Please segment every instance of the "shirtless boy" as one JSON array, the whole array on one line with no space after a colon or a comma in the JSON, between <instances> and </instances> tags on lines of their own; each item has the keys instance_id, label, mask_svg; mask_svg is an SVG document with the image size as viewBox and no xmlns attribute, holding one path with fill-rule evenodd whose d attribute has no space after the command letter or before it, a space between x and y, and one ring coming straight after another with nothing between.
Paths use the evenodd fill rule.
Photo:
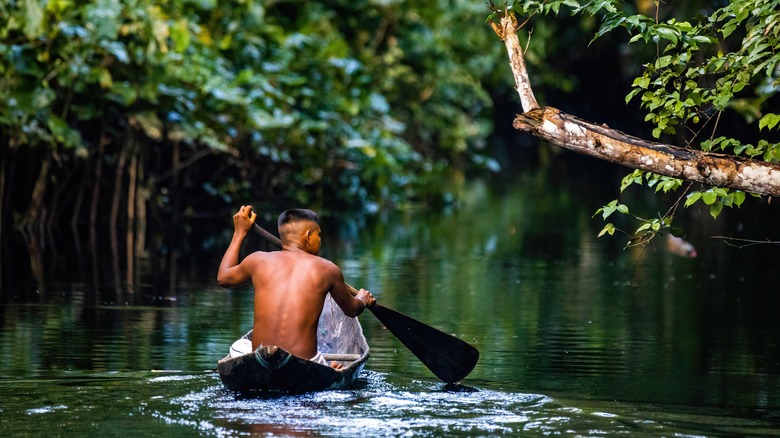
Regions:
<instances>
[{"instance_id":1,"label":"shirtless boy","mask_svg":"<svg viewBox=\"0 0 780 438\"><path fill-rule=\"evenodd\" d=\"M282 251L268 252L254 252L238 262L240 248L246 235L253 226L257 216L250 206L244 206L233 216L234 233L230 244L220 263L217 280L221 287L233 287L251 280L254 290L254 321L252 337L252 349L262 345L280 347L299 357L326 364L317 348L316 328L328 292L347 316L354 317L376 301L368 290L362 289L354 297L348 292L341 270L333 263L318 256L321 244L320 231L317 214L310 210L300 209L287 210L279 216L278 229L282 243Z\"/></svg>"}]
</instances>

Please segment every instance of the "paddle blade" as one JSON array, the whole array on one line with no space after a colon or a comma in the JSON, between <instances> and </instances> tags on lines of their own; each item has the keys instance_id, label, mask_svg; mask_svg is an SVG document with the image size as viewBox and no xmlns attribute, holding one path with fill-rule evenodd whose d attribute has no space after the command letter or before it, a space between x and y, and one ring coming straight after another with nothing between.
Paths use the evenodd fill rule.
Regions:
<instances>
[{"instance_id":1,"label":"paddle blade","mask_svg":"<svg viewBox=\"0 0 780 438\"><path fill-rule=\"evenodd\" d=\"M466 377L474 369L479 357L479 351L469 344L453 336L418 321L395 310L383 306L379 304L375 304L368 309L429 369L440 379L447 383L455 383Z\"/></svg>"}]
</instances>

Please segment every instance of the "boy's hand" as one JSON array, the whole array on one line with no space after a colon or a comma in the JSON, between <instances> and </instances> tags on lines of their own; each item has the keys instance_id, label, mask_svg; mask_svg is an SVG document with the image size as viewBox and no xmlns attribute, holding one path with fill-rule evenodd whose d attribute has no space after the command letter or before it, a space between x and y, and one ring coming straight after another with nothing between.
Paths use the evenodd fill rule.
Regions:
<instances>
[{"instance_id":1,"label":"boy's hand","mask_svg":"<svg viewBox=\"0 0 780 438\"><path fill-rule=\"evenodd\" d=\"M357 298L364 302L366 308L371 307L376 301L372 294L368 291L368 290L361 288L356 296L356 298Z\"/></svg>"},{"instance_id":2,"label":"boy's hand","mask_svg":"<svg viewBox=\"0 0 780 438\"><path fill-rule=\"evenodd\" d=\"M235 231L238 232L247 233L251 229L255 222L258 215L253 211L251 206L247 205L248 206L242 206L239 210L233 217Z\"/></svg>"}]
</instances>

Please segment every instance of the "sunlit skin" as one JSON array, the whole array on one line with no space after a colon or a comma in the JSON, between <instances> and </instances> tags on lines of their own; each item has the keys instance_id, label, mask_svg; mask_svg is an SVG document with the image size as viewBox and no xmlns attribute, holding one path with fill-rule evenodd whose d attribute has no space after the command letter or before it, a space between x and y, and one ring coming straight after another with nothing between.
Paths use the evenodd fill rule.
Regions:
<instances>
[{"instance_id":1,"label":"sunlit skin","mask_svg":"<svg viewBox=\"0 0 780 438\"><path fill-rule=\"evenodd\" d=\"M375 299L369 291L362 288L354 298L348 291L341 270L333 263L318 256L321 246L320 227L315 221L301 220L283 225L279 231L282 242L282 251L266 252L257 251L238 262L240 248L244 239L254 224L257 216L250 206L243 206L233 217L234 233L230 244L220 263L217 280L221 287L232 287L251 281L254 289L254 321L252 338L253 350L262 345L280 347L299 357L312 359L317 353L316 329L325 298L329 292L344 313L351 317L357 316L367 307L373 305ZM335 362L330 365L336 369L342 367Z\"/></svg>"}]
</instances>

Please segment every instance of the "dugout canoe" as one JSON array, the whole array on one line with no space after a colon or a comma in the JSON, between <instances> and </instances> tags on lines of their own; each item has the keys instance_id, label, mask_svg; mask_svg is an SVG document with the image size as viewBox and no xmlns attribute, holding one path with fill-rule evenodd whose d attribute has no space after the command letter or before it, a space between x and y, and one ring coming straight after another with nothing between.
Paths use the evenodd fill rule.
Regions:
<instances>
[{"instance_id":1,"label":"dugout canoe","mask_svg":"<svg viewBox=\"0 0 780 438\"><path fill-rule=\"evenodd\" d=\"M218 362L218 371L223 384L230 390L246 394L273 392L298 393L346 388L354 382L364 367L369 355L369 347L358 319L346 316L328 294L318 325L318 348L327 362L338 361L344 366L338 370L298 357L281 348L273 346L262 346L248 354L231 358L229 354ZM251 330L241 338L251 340Z\"/></svg>"}]
</instances>

